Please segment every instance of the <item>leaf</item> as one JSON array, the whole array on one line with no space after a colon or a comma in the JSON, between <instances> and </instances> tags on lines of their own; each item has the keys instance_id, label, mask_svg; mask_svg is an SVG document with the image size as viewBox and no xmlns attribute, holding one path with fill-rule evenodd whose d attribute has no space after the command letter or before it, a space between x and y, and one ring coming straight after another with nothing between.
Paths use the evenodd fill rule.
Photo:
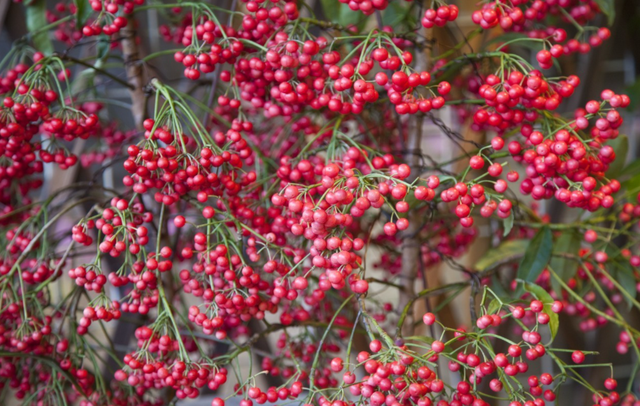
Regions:
<instances>
[{"instance_id":1,"label":"leaf","mask_svg":"<svg viewBox=\"0 0 640 406\"><path fill-rule=\"evenodd\" d=\"M615 268L615 272L611 275L624 289L628 296L624 294L622 295L627 303L630 310L632 303L628 295L635 299L637 294L636 285L637 284L635 276L634 271L631 267L628 261L623 260L621 261L614 261L613 264Z\"/></svg>"},{"instance_id":2,"label":"leaf","mask_svg":"<svg viewBox=\"0 0 640 406\"><path fill-rule=\"evenodd\" d=\"M46 55L50 55L55 51L49 35L48 31L37 32L37 31L48 24L46 17L46 0L35 0L26 5L26 23L28 31L32 34L32 40L36 49L42 52Z\"/></svg>"},{"instance_id":3,"label":"leaf","mask_svg":"<svg viewBox=\"0 0 640 406\"><path fill-rule=\"evenodd\" d=\"M105 58L108 53L110 49L111 42L107 36L103 34L104 35L100 35L97 45L97 59L102 60Z\"/></svg>"},{"instance_id":4,"label":"leaf","mask_svg":"<svg viewBox=\"0 0 640 406\"><path fill-rule=\"evenodd\" d=\"M337 1L329 0L321 0L322 8L327 18L331 19L335 22L339 22L337 20L339 17L342 4Z\"/></svg>"},{"instance_id":5,"label":"leaf","mask_svg":"<svg viewBox=\"0 0 640 406\"><path fill-rule=\"evenodd\" d=\"M408 336L410 337L405 337L405 340L409 340L420 341L428 344L432 344L435 340L433 337L425 336Z\"/></svg>"},{"instance_id":6,"label":"leaf","mask_svg":"<svg viewBox=\"0 0 640 406\"><path fill-rule=\"evenodd\" d=\"M610 146L614 149L616 155L616 159L610 164L606 174L609 179L617 178L620 173L625 166L629 145L628 137L625 135L620 135L614 139L611 140L606 144Z\"/></svg>"},{"instance_id":7,"label":"leaf","mask_svg":"<svg viewBox=\"0 0 640 406\"><path fill-rule=\"evenodd\" d=\"M625 193L627 197L631 199L635 198L640 190L640 173L638 173L626 181L622 182L621 189Z\"/></svg>"},{"instance_id":8,"label":"leaf","mask_svg":"<svg viewBox=\"0 0 640 406\"><path fill-rule=\"evenodd\" d=\"M625 93L630 97L630 102L627 108L628 111L636 111L640 104L640 77L636 81L625 89Z\"/></svg>"},{"instance_id":9,"label":"leaf","mask_svg":"<svg viewBox=\"0 0 640 406\"><path fill-rule=\"evenodd\" d=\"M487 314L491 315L496 313L500 310L502 305L501 301L497 299L493 299L489 304L487 308Z\"/></svg>"},{"instance_id":10,"label":"leaf","mask_svg":"<svg viewBox=\"0 0 640 406\"><path fill-rule=\"evenodd\" d=\"M517 258L525 253L526 248L528 244L528 240L519 239L517 240L510 240L504 242L497 247L488 250L483 257L478 260L475 265L475 270L482 271L488 269L496 264Z\"/></svg>"},{"instance_id":11,"label":"leaf","mask_svg":"<svg viewBox=\"0 0 640 406\"><path fill-rule=\"evenodd\" d=\"M554 313L551 309L552 305L554 301L548 292L541 287L533 283L525 281L521 281L523 284L525 290L530 293L544 304L543 311L548 314L550 318L548 324L550 331L552 340L554 339L557 333L559 326L559 319L558 314Z\"/></svg>"},{"instance_id":12,"label":"leaf","mask_svg":"<svg viewBox=\"0 0 640 406\"><path fill-rule=\"evenodd\" d=\"M636 159L631 162L631 163L624 167L618 175L618 178L622 178L640 173L640 160Z\"/></svg>"},{"instance_id":13,"label":"leaf","mask_svg":"<svg viewBox=\"0 0 640 406\"><path fill-rule=\"evenodd\" d=\"M412 9L408 6L404 6L405 2L391 2L382 14L383 25L386 25L395 27L401 24L409 24L412 16L409 12Z\"/></svg>"},{"instance_id":14,"label":"leaf","mask_svg":"<svg viewBox=\"0 0 640 406\"><path fill-rule=\"evenodd\" d=\"M504 287L502 283L499 279L497 274L495 272L492 276L491 281L491 288L495 295L503 300L503 302L506 302L510 300L510 295Z\"/></svg>"},{"instance_id":15,"label":"leaf","mask_svg":"<svg viewBox=\"0 0 640 406\"><path fill-rule=\"evenodd\" d=\"M91 15L92 9L89 4L87 0L74 0L76 8L76 28L80 30L84 27L88 17Z\"/></svg>"},{"instance_id":16,"label":"leaf","mask_svg":"<svg viewBox=\"0 0 640 406\"><path fill-rule=\"evenodd\" d=\"M607 17L608 26L612 26L615 20L615 0L594 0L598 5L600 9Z\"/></svg>"},{"instance_id":17,"label":"leaf","mask_svg":"<svg viewBox=\"0 0 640 406\"><path fill-rule=\"evenodd\" d=\"M505 218L503 222L504 228L503 236L505 237L509 234L513 227L514 221L514 215L512 211L511 214L506 218Z\"/></svg>"},{"instance_id":18,"label":"leaf","mask_svg":"<svg viewBox=\"0 0 640 406\"><path fill-rule=\"evenodd\" d=\"M484 48L488 48L492 44L498 44L503 45L507 43L506 47L522 47L530 49L536 52L543 49L543 44L538 41L532 41L528 35L522 33L510 32L497 37L487 42Z\"/></svg>"},{"instance_id":19,"label":"leaf","mask_svg":"<svg viewBox=\"0 0 640 406\"><path fill-rule=\"evenodd\" d=\"M517 274L517 278L529 282L535 282L549 262L551 255L553 246L553 242L551 230L546 226L541 228L531 241L519 265Z\"/></svg>"},{"instance_id":20,"label":"leaf","mask_svg":"<svg viewBox=\"0 0 640 406\"><path fill-rule=\"evenodd\" d=\"M347 27L351 25L354 25L358 27L359 31L363 28L364 23L366 23L367 17L363 18L363 14L352 11L347 5L334 0L322 0L321 2L325 16L333 22L342 25L343 27Z\"/></svg>"},{"instance_id":21,"label":"leaf","mask_svg":"<svg viewBox=\"0 0 640 406\"><path fill-rule=\"evenodd\" d=\"M496 37L488 41L485 45L485 49L490 45L498 43L503 43L508 42L514 40L529 38L526 34L515 32L510 32Z\"/></svg>"},{"instance_id":22,"label":"leaf","mask_svg":"<svg viewBox=\"0 0 640 406\"><path fill-rule=\"evenodd\" d=\"M79 73L74 80L72 89L74 93L84 89L92 89L94 86L94 81L96 74L96 70L92 68L88 68ZM110 41L106 35L102 35L98 37L97 48L97 57L94 64L93 63L94 68L99 69L103 66L110 47Z\"/></svg>"},{"instance_id":23,"label":"leaf","mask_svg":"<svg viewBox=\"0 0 640 406\"><path fill-rule=\"evenodd\" d=\"M452 301L457 298L461 291L467 288L463 286L447 296L446 297L445 299L440 301L437 306L433 309L433 313L437 314L439 312L444 308Z\"/></svg>"},{"instance_id":24,"label":"leaf","mask_svg":"<svg viewBox=\"0 0 640 406\"><path fill-rule=\"evenodd\" d=\"M580 248L580 244L582 239L580 235L574 231L565 231L560 236L554 245L553 254L561 254L563 253L577 255ZM578 262L571 259L563 257L552 257L550 264L551 267L565 283L576 274ZM555 278L551 278L552 289L559 294L561 291L561 286Z\"/></svg>"}]
</instances>

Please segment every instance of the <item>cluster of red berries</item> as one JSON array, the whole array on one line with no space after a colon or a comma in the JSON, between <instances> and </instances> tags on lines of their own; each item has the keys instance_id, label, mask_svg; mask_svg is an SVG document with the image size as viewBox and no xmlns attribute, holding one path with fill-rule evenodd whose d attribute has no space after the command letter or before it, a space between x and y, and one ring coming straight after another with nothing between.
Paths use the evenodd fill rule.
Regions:
<instances>
[{"instance_id":1,"label":"cluster of red berries","mask_svg":"<svg viewBox=\"0 0 640 406\"><path fill-rule=\"evenodd\" d=\"M85 224L85 228L90 229L94 227L104 235L103 241L99 244L99 250L103 253L107 253L115 258L127 250L132 254L136 255L140 253L141 247L147 244L149 240L148 233L148 228L142 223L150 223L153 219L153 213L144 210L144 206L138 202L132 204L132 210L129 210L129 201L114 196L111 202L111 207L107 208L103 210L100 217L93 221L89 221Z\"/></svg>"},{"instance_id":2,"label":"cluster of red berries","mask_svg":"<svg viewBox=\"0 0 640 406\"><path fill-rule=\"evenodd\" d=\"M557 109L563 99L572 95L575 88L580 82L576 76L571 76L552 85L538 70L529 71L526 75L517 70L512 70L504 73L503 79L495 75L488 75L482 82L474 81L470 82L469 90L475 92L485 100L487 108L478 109L474 115L474 123L480 127L485 126L492 127L501 132L515 125L525 122L534 122L538 117L538 113L534 109L553 111ZM521 104L525 109L518 108Z\"/></svg>"},{"instance_id":3,"label":"cluster of red berries","mask_svg":"<svg viewBox=\"0 0 640 406\"><path fill-rule=\"evenodd\" d=\"M491 142L492 149L499 151L506 147L515 160L527 165L526 176L520 183L520 191L525 194L531 194L534 199L548 199L554 196L572 207L582 207L593 211L600 207L611 207L613 201L612 196L621 186L614 180L604 184L597 190L598 182L615 158L615 152L605 142L618 136L618 129L622 123L622 117L617 110L629 104L629 98L625 95L617 95L608 90L601 93L602 101L589 101L584 109L578 109L568 129L561 129L547 136L533 126L540 115L533 110L522 110L519 106L532 107L538 109L555 110L563 99L571 95L580 81L574 76L551 86L538 71L531 71L527 77L518 71L512 71L505 75L504 81L493 75L489 75L482 86L472 80L472 87L486 102L487 107L478 108L473 115L474 127L479 128L493 128L501 133L509 129L519 128L522 135L526 138L526 142L510 141L507 146L501 137L495 137ZM471 158L470 165L473 169L480 169L484 166L482 156ZM502 169L494 164L489 167L489 175L497 176ZM516 172L509 172L506 179L514 183L520 178ZM506 190L506 183L500 179L494 188L499 192ZM589 138L593 140L587 144L584 140Z\"/></svg>"},{"instance_id":4,"label":"cluster of red berries","mask_svg":"<svg viewBox=\"0 0 640 406\"><path fill-rule=\"evenodd\" d=\"M269 2L270 8L265 7L257 2L249 1L246 6L249 13L244 15L241 28L237 30L232 27L223 26L202 16L194 23L192 15L188 14L183 17L181 26L174 33L166 26L160 26L160 34L168 40L172 39L186 47L185 52L177 52L174 56L175 60L185 66L185 77L194 80L199 79L201 74L213 72L218 64L230 63L234 64L240 55L245 49L245 43L238 40L227 41L226 38L235 38L254 41L260 45L264 44L273 35L283 35L282 31L276 32L276 28L284 26L288 21L298 18L299 13L295 2L284 2L284 6L278 5L279 1ZM210 52L202 52L202 48L210 46ZM190 53L189 49L198 49L197 55Z\"/></svg>"},{"instance_id":5,"label":"cluster of red berries","mask_svg":"<svg viewBox=\"0 0 640 406\"><path fill-rule=\"evenodd\" d=\"M527 178L522 181L520 188L523 193L532 195L535 199L546 199L552 196L572 207L581 207L594 212L600 207L610 208L614 202L612 195L620 189L620 183L615 179L605 183L601 180L604 173L616 157L612 147L604 144L607 140L617 138L622 119L616 108L628 105L628 97L615 95L609 91L604 91L602 102L590 101L585 109L577 111L575 120L569 130L559 130L552 137L546 138L540 131L533 131L530 126L523 126L521 131L528 139L526 143L533 146L520 155L523 163L527 164ZM595 122L590 132L593 141L586 145L578 132L587 130L591 126L590 119ZM513 140L508 147L510 152L520 154L521 145ZM609 104L610 109L605 109L605 104ZM601 179L600 189L597 181ZM545 182L553 178L553 182Z\"/></svg>"},{"instance_id":6,"label":"cluster of red berries","mask_svg":"<svg viewBox=\"0 0 640 406\"><path fill-rule=\"evenodd\" d=\"M589 37L588 41L581 43L576 39L567 40L567 32L563 29L550 25L540 28L536 22L543 20L549 15L561 15L561 8L568 17L563 15L562 19L566 22L584 26L595 19L600 9L598 3L592 0L580 1L565 0L561 1L551 0L518 0L500 1L496 0L485 3L481 9L473 12L471 18L473 22L485 29L490 29L499 25L503 30L526 33L530 38L550 39L559 44L566 42L562 52L567 55L576 52L587 53L592 46L599 46L603 40L609 38L608 29L603 28L603 33L599 32Z\"/></svg>"},{"instance_id":7,"label":"cluster of red berries","mask_svg":"<svg viewBox=\"0 0 640 406\"><path fill-rule=\"evenodd\" d=\"M339 0L340 3L347 4L350 9L354 11L361 11L365 15L369 15L373 14L377 10L385 10L388 6L390 0Z\"/></svg>"},{"instance_id":8,"label":"cluster of red berries","mask_svg":"<svg viewBox=\"0 0 640 406\"><path fill-rule=\"evenodd\" d=\"M230 38L240 38L253 41L263 45L272 35L283 34L279 29L289 21L298 18L298 9L295 2L283 2L279 1L264 2L248 1L246 5L247 12L243 15L241 27L237 30L233 27L215 23L204 17L198 17L195 25L196 31L196 39L193 35L194 19L193 14L188 12L183 15L179 25L172 28L166 25L160 26L160 33L167 42L173 42L188 47L198 44L195 39L212 46L215 38L226 36Z\"/></svg>"},{"instance_id":9,"label":"cluster of red berries","mask_svg":"<svg viewBox=\"0 0 640 406\"><path fill-rule=\"evenodd\" d=\"M228 260L227 247L220 245L209 255L202 253L203 261L194 263L191 272L185 269L180 272L180 278L184 285L184 291L204 301L205 308L202 312L196 305L189 308L188 319L201 328L205 334L215 334L220 339L226 338L228 330L238 327L242 322L252 319L263 320L266 313L276 313L281 299L287 298L287 291L283 295L273 296L273 300L264 299L259 292L274 295L274 286L263 278L249 266L240 266L240 259L237 254L231 255L231 261ZM225 289L247 289L248 297L232 292L226 294L215 291ZM233 268L241 268L239 278ZM289 296L289 300L296 299L297 293L295 297ZM207 260L213 262L204 262L206 256ZM213 277L213 285L209 284ZM265 268L272 265L267 263Z\"/></svg>"},{"instance_id":10,"label":"cluster of red berries","mask_svg":"<svg viewBox=\"0 0 640 406\"><path fill-rule=\"evenodd\" d=\"M549 50L544 49L539 51L536 55L536 58L542 69L550 69L553 65L553 58L558 58L564 55L568 55L577 52L585 53L589 51L591 47L596 47L601 45L603 41L609 38L611 34L609 28L601 27L597 32L589 38L589 43L580 43L578 40L574 39L569 40L564 46L559 44L552 45ZM553 39L562 38L562 34L554 34ZM545 35L543 32L541 35Z\"/></svg>"},{"instance_id":11,"label":"cluster of red berries","mask_svg":"<svg viewBox=\"0 0 640 406\"><path fill-rule=\"evenodd\" d=\"M0 112L0 155L6 159L0 167L0 201L11 208L14 204L30 203L29 192L40 187L43 183L36 175L43 172L43 163L56 162L63 170L77 163L77 157L67 151L62 144L65 138L74 138L81 135L86 138L97 124L95 117L82 118L82 126L76 121L70 120L63 123L52 115L49 107L59 99L59 95L40 80L38 85L29 85L22 76L29 71L30 65L18 64L0 79L0 92L5 93L13 92L13 96L5 96ZM41 121L47 123L45 131L53 129L52 122L57 130L47 140L42 141L35 135L39 134ZM33 58L34 62L42 61L43 55L37 52ZM32 75L38 75L42 65L35 65Z\"/></svg>"},{"instance_id":12,"label":"cluster of red berries","mask_svg":"<svg viewBox=\"0 0 640 406\"><path fill-rule=\"evenodd\" d=\"M141 396L150 390L166 388L171 388L175 390L177 399L197 398L204 387L215 390L227 381L227 368L215 366L207 366L196 363L182 361L178 356L185 348L182 339L173 339L167 335L158 335L151 328L144 326L136 329L135 334L139 351L125 355L124 362L126 370L121 369L115 372L115 380L124 381L135 388L137 394ZM150 357L154 361L149 361Z\"/></svg>"},{"instance_id":13,"label":"cluster of red berries","mask_svg":"<svg viewBox=\"0 0 640 406\"><path fill-rule=\"evenodd\" d=\"M42 131L50 137L54 137L61 140L68 141L72 141L77 138L86 139L93 134L99 123L98 117L94 114L87 116L71 117L63 115L59 117L53 116L46 119L42 125Z\"/></svg>"},{"instance_id":14,"label":"cluster of red berries","mask_svg":"<svg viewBox=\"0 0 640 406\"><path fill-rule=\"evenodd\" d=\"M99 34L112 35L119 33L128 23L127 15L132 14L136 6L144 5L144 0L90 0L89 5L94 12L98 14L98 19L82 27L82 34L87 37L101 35Z\"/></svg>"},{"instance_id":15,"label":"cluster of red berries","mask_svg":"<svg viewBox=\"0 0 640 406\"><path fill-rule=\"evenodd\" d=\"M181 63L185 66L184 74L188 79L195 80L199 79L201 73L210 73L214 71L217 65L231 62L236 60L243 50L244 46L242 42L238 41L234 41L226 49L218 44L213 44L209 53L203 52L196 55L192 54L186 54L180 51L174 53L174 61ZM202 24L206 27L208 24ZM185 34L187 36L188 30ZM204 40L208 43L210 41ZM205 36L206 32L202 35Z\"/></svg>"},{"instance_id":16,"label":"cluster of red berries","mask_svg":"<svg viewBox=\"0 0 640 406\"><path fill-rule=\"evenodd\" d=\"M119 302L115 301L107 306L100 306L96 308L89 306L83 310L83 316L78 320L77 332L79 335L83 335L87 334L92 323L96 321L101 321L108 322L112 320L118 320L121 316Z\"/></svg>"},{"instance_id":17,"label":"cluster of red berries","mask_svg":"<svg viewBox=\"0 0 640 406\"><path fill-rule=\"evenodd\" d=\"M229 46L223 47L219 44L211 44L211 52L194 54L188 52L196 39L208 46L224 33L231 39L234 35L244 39L243 31L231 32L231 28L221 27L208 20L196 24L196 37L189 26L184 29L182 43L187 46L185 52L179 52L174 55L176 61L185 65L185 76L192 79L198 79L201 73L212 72L217 64L228 62L233 63L235 70L233 85L237 86L240 99L223 95L218 98L218 106L239 109L242 100L249 102L252 107L262 109L267 117L290 116L306 104L317 109L326 107L331 111L343 114L363 112L365 104L377 101L379 96L374 84L384 87L390 94L390 99L400 114L424 112L444 106L444 96L450 91L450 85L444 81L438 87L439 96L431 98L413 94L414 89L428 85L431 77L427 72L406 74L403 68L414 59L408 51L400 55L390 55L387 48L376 48L363 62L355 55L352 61L342 61L338 51L320 52L328 46L328 41L322 37L299 44L282 31L277 32L270 38L254 38L258 43L270 47L263 57L241 58L236 57L246 49L243 42L231 40ZM363 79L373 70L376 61L382 69L396 72L389 78L385 72L377 72L374 83ZM223 71L221 77L222 81L231 82L230 71ZM245 23L242 29L252 29L251 24ZM269 86L270 92L264 91ZM195 46L200 50L203 46Z\"/></svg>"},{"instance_id":18,"label":"cluster of red berries","mask_svg":"<svg viewBox=\"0 0 640 406\"><path fill-rule=\"evenodd\" d=\"M159 140L168 145L154 150L131 145L127 150L129 157L124 163L124 167L130 175L124 177L123 184L132 187L134 192L142 194L151 189L158 189L154 196L156 201L171 205L178 201L180 197L191 191L197 191L197 200L204 202L212 195L220 196L224 193L233 196L244 186L253 183L256 178L255 171L241 172L244 163L251 165L253 161L252 150L241 134L245 131L251 131L252 127L236 120L233 127L226 132L216 132L211 139L205 140L211 146L200 149L198 158L180 152L196 142L184 134L174 134L165 127L155 126L154 120L148 118L144 123L146 140Z\"/></svg>"},{"instance_id":19,"label":"cluster of red berries","mask_svg":"<svg viewBox=\"0 0 640 406\"><path fill-rule=\"evenodd\" d=\"M455 21L458 16L459 12L458 8L455 4L449 5L440 5L437 9L426 9L424 15L421 21L423 26L426 28L431 28L435 26L439 27L443 27L448 22Z\"/></svg>"},{"instance_id":20,"label":"cluster of red berries","mask_svg":"<svg viewBox=\"0 0 640 406\"><path fill-rule=\"evenodd\" d=\"M83 286L86 290L93 291L98 293L102 292L103 288L107 281L106 277L102 274L99 274L92 270L87 271L85 267L80 266L72 269L68 271L68 276L75 281L78 286Z\"/></svg>"}]
</instances>

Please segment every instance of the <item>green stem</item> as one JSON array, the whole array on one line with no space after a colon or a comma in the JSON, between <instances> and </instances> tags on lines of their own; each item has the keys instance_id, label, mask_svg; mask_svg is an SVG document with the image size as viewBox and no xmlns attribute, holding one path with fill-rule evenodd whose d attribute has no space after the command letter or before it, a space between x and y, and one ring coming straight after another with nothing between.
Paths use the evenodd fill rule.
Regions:
<instances>
[{"instance_id":1,"label":"green stem","mask_svg":"<svg viewBox=\"0 0 640 406\"><path fill-rule=\"evenodd\" d=\"M337 318L341 311L353 298L355 294L351 294L340 306L335 312L328 326L325 330L321 339L318 345L318 348L315 355L309 375L310 387L310 391L312 391L315 385L315 379L314 375L317 367L320 355L323 351L322 352L323 345L330 331L333 324Z\"/></svg>"},{"instance_id":2,"label":"green stem","mask_svg":"<svg viewBox=\"0 0 640 406\"><path fill-rule=\"evenodd\" d=\"M457 283L453 283L437 287L422 290L407 303L402 312L399 320L397 324L396 334L397 338L401 336L402 327L408 314L411 309L413 305L419 298L426 297L437 294L446 292L453 289L467 286L471 282L461 282Z\"/></svg>"},{"instance_id":3,"label":"green stem","mask_svg":"<svg viewBox=\"0 0 640 406\"><path fill-rule=\"evenodd\" d=\"M134 89L134 86L126 81L114 75L107 71L97 67L91 64L76 58L66 55L55 55L52 57L57 57L64 60L77 64L81 65L93 70L98 73L105 76L126 87L132 90Z\"/></svg>"},{"instance_id":4,"label":"green stem","mask_svg":"<svg viewBox=\"0 0 640 406\"><path fill-rule=\"evenodd\" d=\"M608 315L608 314L597 309L587 302L579 295L568 286L559 276L554 270L547 266L547 268L554 279L556 279L565 291L576 300L581 303L591 311L596 314L601 316L606 319L624 328L634 332L636 336L640 335L640 331L633 328L624 322ZM636 348L638 347L634 345Z\"/></svg>"}]
</instances>

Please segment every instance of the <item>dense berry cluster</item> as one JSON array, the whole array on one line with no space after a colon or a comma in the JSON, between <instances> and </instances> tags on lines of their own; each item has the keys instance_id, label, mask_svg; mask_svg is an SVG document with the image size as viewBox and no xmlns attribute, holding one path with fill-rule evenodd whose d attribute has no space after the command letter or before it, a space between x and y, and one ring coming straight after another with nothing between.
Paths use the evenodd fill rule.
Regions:
<instances>
[{"instance_id":1,"label":"dense berry cluster","mask_svg":"<svg viewBox=\"0 0 640 406\"><path fill-rule=\"evenodd\" d=\"M440 27L446 26L447 22L451 22L455 21L458 16L459 12L458 8L455 4L449 5L444 4L440 6L436 9L428 9L426 10L422 19L422 25L426 28L431 28L435 26Z\"/></svg>"}]
</instances>

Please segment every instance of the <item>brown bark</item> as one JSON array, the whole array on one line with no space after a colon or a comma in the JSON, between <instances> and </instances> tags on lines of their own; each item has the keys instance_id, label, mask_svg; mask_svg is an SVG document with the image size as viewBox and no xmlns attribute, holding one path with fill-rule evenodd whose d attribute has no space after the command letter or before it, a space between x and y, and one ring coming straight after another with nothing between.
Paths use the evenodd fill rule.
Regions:
<instances>
[{"instance_id":1,"label":"brown bark","mask_svg":"<svg viewBox=\"0 0 640 406\"><path fill-rule=\"evenodd\" d=\"M414 297L416 284L420 284L419 272L424 272L420 266L420 244L417 236L421 222L422 224L421 214L411 210L408 215L409 226L403 234L402 245L402 269L400 275L401 282L403 289L399 292L398 309L404 309L408 302ZM421 114L410 118L405 144L404 159L405 163L411 167L411 177L406 181L411 182L420 175L422 127L424 118ZM420 50L416 50L414 59L416 72L426 70L427 61L426 54ZM408 314L401 331L402 336L408 336L413 335L414 312L413 308ZM399 123L399 128L403 125ZM402 131L399 136L403 136Z\"/></svg>"},{"instance_id":2,"label":"brown bark","mask_svg":"<svg viewBox=\"0 0 640 406\"><path fill-rule=\"evenodd\" d=\"M136 21L133 16L129 16L127 25L122 31L122 47L127 80L133 87L130 92L132 103L132 113L135 125L138 130L142 130L144 121L146 114L146 96L143 88L145 79L144 70L141 60L140 53L139 40L137 33Z\"/></svg>"}]
</instances>

